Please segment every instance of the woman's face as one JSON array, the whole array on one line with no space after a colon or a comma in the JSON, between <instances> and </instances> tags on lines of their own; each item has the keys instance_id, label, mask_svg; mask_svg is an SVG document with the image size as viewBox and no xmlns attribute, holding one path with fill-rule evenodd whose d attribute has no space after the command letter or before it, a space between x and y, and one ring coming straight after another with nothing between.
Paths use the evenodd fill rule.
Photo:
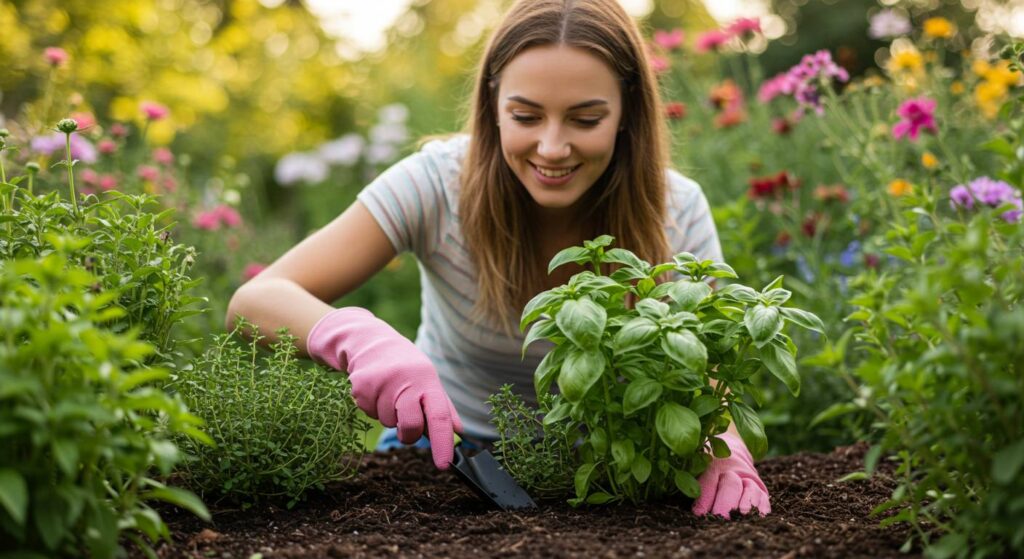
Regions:
<instances>
[{"instance_id":1,"label":"woman's face","mask_svg":"<svg viewBox=\"0 0 1024 559\"><path fill-rule=\"evenodd\" d=\"M502 150L505 160L538 205L551 217L572 217L576 204L607 168L612 158L621 118L622 105L619 81L613 70L598 57L582 49L563 45L529 48L515 57L501 72L497 106Z\"/></svg>"}]
</instances>

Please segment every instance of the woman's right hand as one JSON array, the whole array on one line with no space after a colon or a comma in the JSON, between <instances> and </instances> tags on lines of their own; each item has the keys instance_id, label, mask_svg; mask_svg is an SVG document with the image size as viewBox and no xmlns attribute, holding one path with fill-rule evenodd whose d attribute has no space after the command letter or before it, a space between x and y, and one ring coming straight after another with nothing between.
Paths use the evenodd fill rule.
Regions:
<instances>
[{"instance_id":1,"label":"woman's right hand","mask_svg":"<svg viewBox=\"0 0 1024 559\"><path fill-rule=\"evenodd\" d=\"M461 420L444 390L434 367L429 358L410 341L365 308L345 307L330 312L316 323L310 332L306 344L309 355L315 360L348 373L356 403L368 416L379 420L385 427L397 427L399 440L406 444L412 444L426 432L430 440L434 463L440 469L447 469L454 457L454 432L462 432Z\"/></svg>"}]
</instances>

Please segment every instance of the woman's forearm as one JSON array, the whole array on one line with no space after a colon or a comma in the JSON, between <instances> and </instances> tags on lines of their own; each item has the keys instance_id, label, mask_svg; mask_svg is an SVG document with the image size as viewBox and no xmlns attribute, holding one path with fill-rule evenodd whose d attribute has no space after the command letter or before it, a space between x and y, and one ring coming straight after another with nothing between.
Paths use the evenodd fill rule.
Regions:
<instances>
[{"instance_id":1,"label":"woman's forearm","mask_svg":"<svg viewBox=\"0 0 1024 559\"><path fill-rule=\"evenodd\" d=\"M278 340L276 330L283 327L288 328L290 334L296 336L295 344L301 356L307 357L306 340L311 329L324 316L334 308L322 301L292 281L284 278L273 278L261 279L257 278L245 284L236 291L229 303L226 318L226 329L233 330L236 317L240 316L252 323L259 329L260 335L265 337L260 344L267 345ZM251 332L243 331L244 336L251 337Z\"/></svg>"}]
</instances>

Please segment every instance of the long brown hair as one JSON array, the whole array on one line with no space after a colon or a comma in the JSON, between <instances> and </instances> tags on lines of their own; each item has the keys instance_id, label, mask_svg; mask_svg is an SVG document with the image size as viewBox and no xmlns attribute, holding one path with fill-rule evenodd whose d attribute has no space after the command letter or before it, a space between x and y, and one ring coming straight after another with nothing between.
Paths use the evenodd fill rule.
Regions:
<instances>
[{"instance_id":1,"label":"long brown hair","mask_svg":"<svg viewBox=\"0 0 1024 559\"><path fill-rule=\"evenodd\" d=\"M482 58L466 128L471 140L461 172L459 211L462 230L478 274L479 297L473 312L476 319L489 319L507 333L530 297L543 290L548 262L542 262L539 240L532 222L530 197L502 156L497 116L497 86L501 71L519 53L536 46L561 45L582 48L600 58L617 72L622 88L622 130L618 134L610 166L585 195L584 233L590 238L606 233L615 237L614 246L628 249L649 262L662 263L671 256L664 231L667 191L667 137L656 80L649 65L642 40L635 23L615 0L520 0L511 8L493 34Z\"/></svg>"}]
</instances>

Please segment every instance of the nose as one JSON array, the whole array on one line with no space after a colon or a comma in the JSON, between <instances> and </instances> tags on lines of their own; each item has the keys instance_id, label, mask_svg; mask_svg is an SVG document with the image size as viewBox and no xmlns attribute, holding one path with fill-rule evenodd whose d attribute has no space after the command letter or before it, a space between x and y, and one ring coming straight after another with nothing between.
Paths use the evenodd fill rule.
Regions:
<instances>
[{"instance_id":1,"label":"nose","mask_svg":"<svg viewBox=\"0 0 1024 559\"><path fill-rule=\"evenodd\" d=\"M539 156L548 161L555 162L568 158L571 152L571 148L563 133L562 127L556 124L547 127L538 141L537 151Z\"/></svg>"}]
</instances>

